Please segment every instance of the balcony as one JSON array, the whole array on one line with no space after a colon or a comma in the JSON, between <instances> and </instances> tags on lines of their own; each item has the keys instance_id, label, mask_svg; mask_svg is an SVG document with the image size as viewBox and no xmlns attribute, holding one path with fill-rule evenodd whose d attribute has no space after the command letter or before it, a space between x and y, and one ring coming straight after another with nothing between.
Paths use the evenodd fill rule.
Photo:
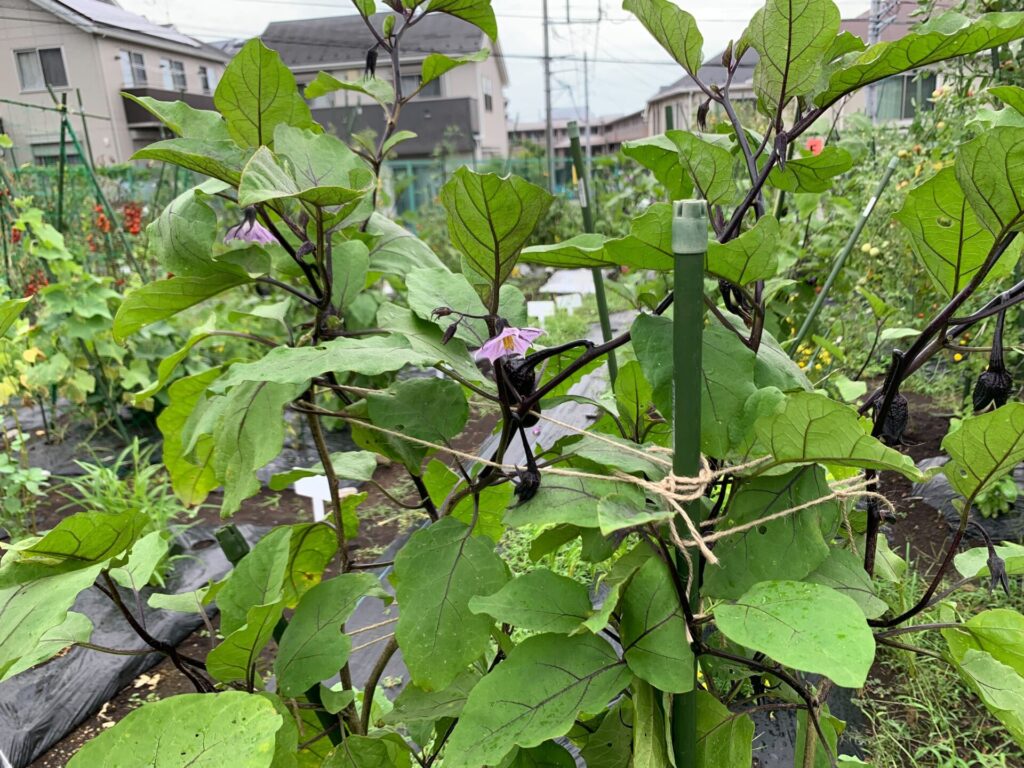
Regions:
<instances>
[{"instance_id":1,"label":"balcony","mask_svg":"<svg viewBox=\"0 0 1024 768\"><path fill-rule=\"evenodd\" d=\"M149 97L162 101L182 101L197 109L214 110L214 103L212 95L207 95L148 87L139 87L124 88L123 91L137 97ZM128 99L122 99L128 126L133 129L160 128L161 124L155 117L140 105Z\"/></svg>"},{"instance_id":2,"label":"balcony","mask_svg":"<svg viewBox=\"0 0 1024 768\"><path fill-rule=\"evenodd\" d=\"M448 154L472 154L476 148L479 129L477 101L472 97L415 100L403 106L396 129L413 131L417 136L398 145L396 149L397 157L405 159L431 157L443 145L447 147ZM385 124L383 110L378 104L313 108L313 117L328 131L347 141L355 134L369 130L379 136Z\"/></svg>"}]
</instances>

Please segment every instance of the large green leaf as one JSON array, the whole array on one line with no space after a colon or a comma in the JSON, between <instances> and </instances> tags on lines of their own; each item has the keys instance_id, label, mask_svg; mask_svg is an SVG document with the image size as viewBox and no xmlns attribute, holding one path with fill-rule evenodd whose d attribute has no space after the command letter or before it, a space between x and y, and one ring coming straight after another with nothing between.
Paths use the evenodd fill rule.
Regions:
<instances>
[{"instance_id":1,"label":"large green leaf","mask_svg":"<svg viewBox=\"0 0 1024 768\"><path fill-rule=\"evenodd\" d=\"M184 450L183 431L186 423L210 384L221 375L221 368L213 368L201 373L179 379L168 388L169 403L157 418L157 424L163 437L162 461L170 476L174 492L183 503L190 506L202 503L210 492L220 485L213 468L213 437L207 434L199 438L191 454L187 456Z\"/></svg>"},{"instance_id":2,"label":"large green leaf","mask_svg":"<svg viewBox=\"0 0 1024 768\"><path fill-rule=\"evenodd\" d=\"M850 597L822 585L792 581L765 581L756 585L737 601L718 605L713 611L718 627L727 638L745 647L762 652L781 664L803 671L825 675L842 687L857 688L863 687L874 658L875 641L862 611Z\"/></svg>"},{"instance_id":3,"label":"large green leaf","mask_svg":"<svg viewBox=\"0 0 1024 768\"><path fill-rule=\"evenodd\" d=\"M115 339L122 341L146 326L169 318L224 291L250 282L250 278L243 272L233 273L221 273L199 277L177 277L151 282L130 292L121 304L114 319L113 332Z\"/></svg>"},{"instance_id":4,"label":"large green leaf","mask_svg":"<svg viewBox=\"0 0 1024 768\"><path fill-rule=\"evenodd\" d=\"M435 322L434 310L440 307L449 307L457 312L480 316L488 312L475 289L463 273L454 273L444 268L416 269L407 273L405 280L408 293L407 298L409 307L422 319ZM455 336L467 342L479 344L479 340L487 338L488 334L486 323L481 319L469 317L462 320ZM453 318L449 317L437 317L436 321L439 327L446 328Z\"/></svg>"},{"instance_id":5,"label":"large green leaf","mask_svg":"<svg viewBox=\"0 0 1024 768\"><path fill-rule=\"evenodd\" d=\"M109 768L127 768L131 766L189 766L193 768L270 768L274 757L276 734L285 721L269 699L239 691L228 691L214 694L182 694L146 704L132 711L112 728L103 730L76 753L68 764L68 768L93 768L100 765Z\"/></svg>"},{"instance_id":6,"label":"large green leaf","mask_svg":"<svg viewBox=\"0 0 1024 768\"><path fill-rule=\"evenodd\" d=\"M440 53L431 53L424 59L421 72L421 87L437 79L447 72L466 64L485 61L490 55L490 50L485 48L475 52L455 57L450 57Z\"/></svg>"},{"instance_id":7,"label":"large green leaf","mask_svg":"<svg viewBox=\"0 0 1024 768\"><path fill-rule=\"evenodd\" d=\"M862 559L849 550L833 548L826 559L812 572L805 577L807 581L827 586L852 598L860 607L868 620L877 618L888 610L888 605L876 596L871 578L864 569Z\"/></svg>"},{"instance_id":8,"label":"large green leaf","mask_svg":"<svg viewBox=\"0 0 1024 768\"><path fill-rule=\"evenodd\" d=\"M439 12L451 15L461 19L477 27L493 40L498 40L498 28L494 12L491 6L491 0L429 0L428 12ZM416 5L421 4L424 0L414 0Z\"/></svg>"},{"instance_id":9,"label":"large green leaf","mask_svg":"<svg viewBox=\"0 0 1024 768\"><path fill-rule=\"evenodd\" d=\"M677 145L663 133L654 136L623 142L621 148L623 154L635 160L653 172L656 178L666 189L670 198L674 200L688 199L692 196L693 188L692 180L681 162Z\"/></svg>"},{"instance_id":10,"label":"large green leaf","mask_svg":"<svg viewBox=\"0 0 1024 768\"><path fill-rule=\"evenodd\" d=\"M772 115L795 98L809 94L817 84L824 59L839 31L840 13L833 0L768 0L765 6L755 14L744 34L744 39L760 54L754 73L754 89L763 112Z\"/></svg>"},{"instance_id":11,"label":"large green leaf","mask_svg":"<svg viewBox=\"0 0 1024 768\"><path fill-rule=\"evenodd\" d=\"M610 266L614 264L604 253L605 236L597 234L581 234L557 243L529 246L521 251L520 260L529 263L558 268L572 269L577 268Z\"/></svg>"},{"instance_id":12,"label":"large green leaf","mask_svg":"<svg viewBox=\"0 0 1024 768\"><path fill-rule=\"evenodd\" d=\"M170 548L169 533L157 529L140 538L132 545L127 561L124 565L110 569L110 575L114 581L126 589L140 590L149 583L157 569L167 555Z\"/></svg>"},{"instance_id":13,"label":"large green leaf","mask_svg":"<svg viewBox=\"0 0 1024 768\"><path fill-rule=\"evenodd\" d=\"M596 634L607 626L613 612L617 607L623 591L636 572L653 555L645 543L639 543L616 561L602 581L603 586L607 588L602 605L594 613L584 624L589 631Z\"/></svg>"},{"instance_id":14,"label":"large green leaf","mask_svg":"<svg viewBox=\"0 0 1024 768\"><path fill-rule=\"evenodd\" d=\"M515 746L532 747L566 733L580 712L599 711L629 683L630 673L611 646L600 638L590 635L572 637L544 634L528 638L512 650L507 658L474 687L448 743L445 760L446 768L471 768L496 763Z\"/></svg>"},{"instance_id":15,"label":"large green leaf","mask_svg":"<svg viewBox=\"0 0 1024 768\"><path fill-rule=\"evenodd\" d=\"M485 613L500 623L512 625L524 629L541 632L571 633L576 630L591 612L591 604L586 588L582 583L539 567L510 581L494 594L474 596L468 604L472 613Z\"/></svg>"},{"instance_id":16,"label":"large green leaf","mask_svg":"<svg viewBox=\"0 0 1024 768\"><path fill-rule=\"evenodd\" d=\"M988 565L989 552L987 547L977 547L958 554L954 560L955 566L963 577L978 577L991 575ZM1008 542L995 546L996 554L1003 559L1008 576L1024 574L1024 545Z\"/></svg>"},{"instance_id":17,"label":"large green leaf","mask_svg":"<svg viewBox=\"0 0 1024 768\"><path fill-rule=\"evenodd\" d=\"M773 277L778 269L779 238L781 233L778 220L771 216L762 216L753 227L736 238L724 244L711 239L706 256L706 269L712 274L737 285L744 285L759 280L763 280Z\"/></svg>"},{"instance_id":18,"label":"large green leaf","mask_svg":"<svg viewBox=\"0 0 1024 768\"><path fill-rule=\"evenodd\" d=\"M132 154L132 160L156 160L172 164L222 181L232 185L238 185L242 171L249 155L232 140L214 140L203 138L174 138L152 143Z\"/></svg>"},{"instance_id":19,"label":"large green leaf","mask_svg":"<svg viewBox=\"0 0 1024 768\"><path fill-rule=\"evenodd\" d=\"M446 268L426 243L387 217L375 212L368 220L366 231L373 239L370 252L370 271L394 275L403 279L415 268Z\"/></svg>"},{"instance_id":20,"label":"large green leaf","mask_svg":"<svg viewBox=\"0 0 1024 768\"><path fill-rule=\"evenodd\" d=\"M255 666L260 654L270 640L274 629L282 616L283 604L279 600L270 604L256 605L248 609L245 624L226 636L223 641L210 651L206 659L207 670L213 678L225 684L237 681L247 681L255 678Z\"/></svg>"},{"instance_id":21,"label":"large green leaf","mask_svg":"<svg viewBox=\"0 0 1024 768\"><path fill-rule=\"evenodd\" d=\"M291 529L287 525L270 530L236 566L229 576L227 581L217 594L217 603L221 616L221 631L228 635L246 624L248 610L254 606L274 604L282 598L284 580L289 558Z\"/></svg>"},{"instance_id":22,"label":"large green leaf","mask_svg":"<svg viewBox=\"0 0 1024 768\"><path fill-rule=\"evenodd\" d=\"M511 273L521 250L554 199L543 189L515 176L506 178L493 174L477 174L465 166L458 169L441 190L441 200L447 212L449 235L453 244L466 258L476 271L491 283L488 304L496 303L498 288Z\"/></svg>"},{"instance_id":23,"label":"large green leaf","mask_svg":"<svg viewBox=\"0 0 1024 768\"><path fill-rule=\"evenodd\" d=\"M274 132L275 152L263 147L258 149L243 169L238 195L239 205L246 206L283 198L296 198L317 206L340 206L357 201L373 189L375 177L362 160L337 137L280 124Z\"/></svg>"},{"instance_id":24,"label":"large green leaf","mask_svg":"<svg viewBox=\"0 0 1024 768\"><path fill-rule=\"evenodd\" d=\"M693 179L697 192L711 204L730 203L736 194L736 186L733 174L736 162L731 152L715 140L721 138L713 134L700 135L680 130L670 130L665 134L677 147L680 160Z\"/></svg>"},{"instance_id":25,"label":"large green leaf","mask_svg":"<svg viewBox=\"0 0 1024 768\"><path fill-rule=\"evenodd\" d=\"M831 189L834 178L850 170L853 164L853 157L844 149L835 145L828 145L819 154L790 160L786 162L785 168L775 167L769 175L769 182L777 188L790 192L820 193Z\"/></svg>"},{"instance_id":26,"label":"large green leaf","mask_svg":"<svg viewBox=\"0 0 1024 768\"><path fill-rule=\"evenodd\" d=\"M31 303L32 297L27 297L20 299L11 299L0 302L0 338L4 335L13 324L22 311Z\"/></svg>"},{"instance_id":27,"label":"large green leaf","mask_svg":"<svg viewBox=\"0 0 1024 768\"><path fill-rule=\"evenodd\" d=\"M263 381L247 381L231 389L226 396L214 434L213 459L214 472L225 488L221 510L222 516L229 516L238 510L243 500L259 492L261 485L255 473L279 454L283 445L285 424L282 415L285 406L301 394L306 387L305 383L285 384Z\"/></svg>"},{"instance_id":28,"label":"large green leaf","mask_svg":"<svg viewBox=\"0 0 1024 768\"><path fill-rule=\"evenodd\" d=\"M714 552L720 564L706 564L703 590L712 597L736 599L758 582L772 579L801 580L825 561L830 551L822 533L829 534L838 514L837 502L832 500L727 537L717 542ZM757 477L744 482L732 493L719 530L751 523L769 515L825 496L830 493L823 468L816 466L796 468L785 475Z\"/></svg>"},{"instance_id":29,"label":"large green leaf","mask_svg":"<svg viewBox=\"0 0 1024 768\"><path fill-rule=\"evenodd\" d=\"M606 481L567 476L551 475L545 477L539 490L531 499L508 510L505 517L505 523L510 526L568 524L586 528L598 528L601 524L600 502L607 499L610 506L603 512L607 518L616 517L611 506L622 506L622 516L635 518L636 523L646 522L641 516L644 511L643 493L634 485L610 478Z\"/></svg>"},{"instance_id":30,"label":"large green leaf","mask_svg":"<svg viewBox=\"0 0 1024 768\"><path fill-rule=\"evenodd\" d=\"M749 715L742 714L737 716L705 690L698 690L696 694L697 698L697 768L749 768L752 763L752 744L754 733L754 723Z\"/></svg>"},{"instance_id":31,"label":"large green leaf","mask_svg":"<svg viewBox=\"0 0 1024 768\"><path fill-rule=\"evenodd\" d=\"M34 571L38 577L19 584L13 584L0 587L0 682L31 665L45 660L46 656L39 651L44 644L53 655L62 649L47 641L47 635L66 622L69 610L80 592L92 585L102 567L97 565L49 576Z\"/></svg>"},{"instance_id":32,"label":"large green leaf","mask_svg":"<svg viewBox=\"0 0 1024 768\"><path fill-rule=\"evenodd\" d=\"M596 730L588 736L586 744L580 752L587 768L630 768L632 759L633 713L633 703L624 696L610 708Z\"/></svg>"},{"instance_id":33,"label":"large green leaf","mask_svg":"<svg viewBox=\"0 0 1024 768\"><path fill-rule=\"evenodd\" d=\"M369 265L369 250L365 243L358 240L348 240L334 245L331 254L332 273L331 278L331 305L340 311L344 311L366 287Z\"/></svg>"},{"instance_id":34,"label":"large green leaf","mask_svg":"<svg viewBox=\"0 0 1024 768\"><path fill-rule=\"evenodd\" d=\"M40 539L25 547L17 546L18 558L21 562L68 568L86 568L104 562L125 552L133 545L149 522L149 518L141 512L130 511L121 513L89 512L79 512L63 519Z\"/></svg>"},{"instance_id":35,"label":"large green leaf","mask_svg":"<svg viewBox=\"0 0 1024 768\"><path fill-rule=\"evenodd\" d=\"M456 338L444 343L441 329L432 322L416 317L411 310L392 304L383 304L378 311L378 321L385 327L406 339L414 352L421 356L424 365L441 365L452 370L462 378L482 386L486 389L493 389L493 382L489 382L483 375L462 341Z\"/></svg>"},{"instance_id":36,"label":"large green leaf","mask_svg":"<svg viewBox=\"0 0 1024 768\"><path fill-rule=\"evenodd\" d=\"M90 640L94 627L89 618L83 614L69 611L64 621L41 634L30 651L16 659L10 666L5 666L9 659L2 658L6 655L0 652L0 682L13 677L18 674L55 657L75 644L86 643Z\"/></svg>"},{"instance_id":37,"label":"large green leaf","mask_svg":"<svg viewBox=\"0 0 1024 768\"><path fill-rule=\"evenodd\" d=\"M988 653L968 647L957 661L957 667L968 685L979 695L986 707L1008 730L1018 745L1024 745L1024 678L1011 667L995 659Z\"/></svg>"},{"instance_id":38,"label":"large green leaf","mask_svg":"<svg viewBox=\"0 0 1024 768\"><path fill-rule=\"evenodd\" d=\"M668 0L624 0L623 9L636 15L647 30L670 55L692 76L701 68L703 39L693 16Z\"/></svg>"},{"instance_id":39,"label":"large green leaf","mask_svg":"<svg viewBox=\"0 0 1024 768\"><path fill-rule=\"evenodd\" d=\"M972 617L961 628L941 630L955 659L962 659L968 649L971 648L988 653L996 660L1011 667L1020 675L1024 676L1024 615L1010 609L1002 608L984 611Z\"/></svg>"},{"instance_id":40,"label":"large green leaf","mask_svg":"<svg viewBox=\"0 0 1024 768\"><path fill-rule=\"evenodd\" d=\"M619 629L625 660L633 673L660 690L672 693L684 693L693 689L695 659L687 639L686 627L679 600L666 564L659 557L651 557L634 575L623 593L620 608L621 616Z\"/></svg>"},{"instance_id":41,"label":"large green leaf","mask_svg":"<svg viewBox=\"0 0 1024 768\"><path fill-rule=\"evenodd\" d=\"M969 282L984 263L995 242L995 236L981 224L958 182L954 168L945 168L930 179L910 192L895 218L908 229L914 251L937 286L950 298ZM1010 247L988 274L986 281L1005 275L1012 270L1020 251L1020 244Z\"/></svg>"},{"instance_id":42,"label":"large green leaf","mask_svg":"<svg viewBox=\"0 0 1024 768\"><path fill-rule=\"evenodd\" d=\"M424 691L413 685L407 685L394 701L395 709L383 717L384 723L398 725L426 721L432 722L444 718L458 717L472 689L480 679L480 674L475 672L465 672L456 677L452 684L443 690L430 692Z\"/></svg>"},{"instance_id":43,"label":"large green leaf","mask_svg":"<svg viewBox=\"0 0 1024 768\"><path fill-rule=\"evenodd\" d=\"M405 338L396 334L333 339L315 346L274 348L258 361L250 363L235 363L217 383L216 389L220 391L244 383L266 382L305 385L314 377L329 372L343 372L374 376L399 370L407 365L429 365L434 362L412 349Z\"/></svg>"},{"instance_id":44,"label":"large green leaf","mask_svg":"<svg viewBox=\"0 0 1024 768\"><path fill-rule=\"evenodd\" d=\"M333 528L325 522L294 524L290 526L289 551L282 588L284 604L286 608L294 608L305 593L319 583L326 568L337 551L337 537Z\"/></svg>"},{"instance_id":45,"label":"large green leaf","mask_svg":"<svg viewBox=\"0 0 1024 768\"><path fill-rule=\"evenodd\" d=\"M393 86L386 80L374 77L364 77L357 80L341 80L325 72L319 72L316 77L305 89L304 94L306 98L311 100L339 90L346 90L364 94L383 105L392 105L396 99Z\"/></svg>"},{"instance_id":46,"label":"large green leaf","mask_svg":"<svg viewBox=\"0 0 1024 768\"><path fill-rule=\"evenodd\" d=\"M935 17L894 41L875 44L863 51L847 54L838 70L831 75L827 88L815 96L814 102L820 106L829 106L846 94L857 90L870 83L937 62L994 48L1024 36L1024 13L987 13L974 20L955 12L947 12Z\"/></svg>"},{"instance_id":47,"label":"large green leaf","mask_svg":"<svg viewBox=\"0 0 1024 768\"><path fill-rule=\"evenodd\" d=\"M488 542L472 535L472 530L461 522L448 517L414 534L397 555L391 577L401 609L395 634L414 684L427 691L444 689L474 660L487 649L493 620L486 616L473 614L469 609L469 600L476 595L492 594L503 586L507 578L504 564Z\"/></svg>"},{"instance_id":48,"label":"large green leaf","mask_svg":"<svg viewBox=\"0 0 1024 768\"><path fill-rule=\"evenodd\" d=\"M755 430L762 447L775 458L772 466L779 464L815 462L842 466L894 470L914 480L923 477L911 458L887 447L870 435L870 426L862 422L853 408L832 400L821 394L809 392L798 392L787 395L774 412L761 417L755 424Z\"/></svg>"},{"instance_id":49,"label":"large green leaf","mask_svg":"<svg viewBox=\"0 0 1024 768\"><path fill-rule=\"evenodd\" d=\"M169 204L147 231L149 242L162 267L174 275L181 277L201 277L220 272L238 273L233 265L218 263L213 260L214 245L217 240L217 216L214 210L203 198L208 195L204 191L216 189L208 184L186 190ZM211 182L219 186L219 182Z\"/></svg>"},{"instance_id":50,"label":"large green leaf","mask_svg":"<svg viewBox=\"0 0 1024 768\"><path fill-rule=\"evenodd\" d=\"M138 96L123 91L122 96L144 108L177 135L184 138L192 138L222 141L230 141L226 123L217 111L196 109L183 101L161 101L148 96Z\"/></svg>"},{"instance_id":51,"label":"large green leaf","mask_svg":"<svg viewBox=\"0 0 1024 768\"><path fill-rule=\"evenodd\" d=\"M674 268L675 261L671 238L672 216L672 206L668 203L655 203L647 208L645 212L630 222L630 234L625 237L609 240L605 244L605 253L611 262L617 265L628 266L638 269L653 269L667 272Z\"/></svg>"},{"instance_id":52,"label":"large green leaf","mask_svg":"<svg viewBox=\"0 0 1024 768\"><path fill-rule=\"evenodd\" d=\"M301 599L289 624L281 639L274 666L280 692L285 696L298 696L317 682L329 678L346 663L351 645L351 639L342 633L342 628L364 595L372 593L385 595L377 578L367 573L339 575L310 589Z\"/></svg>"},{"instance_id":53,"label":"large green leaf","mask_svg":"<svg viewBox=\"0 0 1024 768\"><path fill-rule=\"evenodd\" d=\"M405 768L411 767L411 755L408 747L400 735L393 733L388 733L383 735L367 736L350 735L345 738L342 744L333 750L326 761L315 763L323 768Z\"/></svg>"},{"instance_id":54,"label":"large green leaf","mask_svg":"<svg viewBox=\"0 0 1024 768\"><path fill-rule=\"evenodd\" d=\"M1019 191L1024 185L1024 128L996 127L961 145L958 150L955 169L957 178L967 199L981 223L998 238L1004 237L1008 232L1024 229L1024 198Z\"/></svg>"},{"instance_id":55,"label":"large green leaf","mask_svg":"<svg viewBox=\"0 0 1024 768\"><path fill-rule=\"evenodd\" d=\"M231 136L242 146L258 147L272 144L276 127L282 123L301 128L311 128L314 124L309 107L299 92L294 76L275 51L270 50L257 37L245 44L226 68L214 94L215 105L225 118Z\"/></svg>"},{"instance_id":56,"label":"large green leaf","mask_svg":"<svg viewBox=\"0 0 1024 768\"><path fill-rule=\"evenodd\" d=\"M672 761L669 755L669 737L666 727L667 719L664 715L664 698L661 693L642 680L634 679L631 687L634 708L633 745L633 755L632 768L670 768Z\"/></svg>"},{"instance_id":57,"label":"large green leaf","mask_svg":"<svg viewBox=\"0 0 1024 768\"><path fill-rule=\"evenodd\" d=\"M995 481L1009 472L1024 459L1024 403L1009 403L993 411L975 416L966 417L942 440L941 448L950 455L950 461L942 468L954 489L967 498L972 499Z\"/></svg>"}]
</instances>

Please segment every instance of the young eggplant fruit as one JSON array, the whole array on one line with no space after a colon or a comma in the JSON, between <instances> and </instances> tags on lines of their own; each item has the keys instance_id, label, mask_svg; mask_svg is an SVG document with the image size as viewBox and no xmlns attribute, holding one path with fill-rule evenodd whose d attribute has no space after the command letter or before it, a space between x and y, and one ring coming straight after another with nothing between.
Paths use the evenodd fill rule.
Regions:
<instances>
[{"instance_id":1,"label":"young eggplant fruit","mask_svg":"<svg viewBox=\"0 0 1024 768\"><path fill-rule=\"evenodd\" d=\"M998 313L988 367L979 376L973 392L973 405L975 414L1005 405L1013 391L1013 379L1005 368L1003 353L1003 333L1005 321L1005 310Z\"/></svg>"}]
</instances>

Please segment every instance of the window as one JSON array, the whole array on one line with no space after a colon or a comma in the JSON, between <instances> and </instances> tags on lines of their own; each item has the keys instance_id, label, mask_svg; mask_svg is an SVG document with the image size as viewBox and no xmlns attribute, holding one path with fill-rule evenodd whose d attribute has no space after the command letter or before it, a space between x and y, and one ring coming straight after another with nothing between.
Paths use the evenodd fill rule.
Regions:
<instances>
[{"instance_id":1,"label":"window","mask_svg":"<svg viewBox=\"0 0 1024 768\"><path fill-rule=\"evenodd\" d=\"M161 67L163 74L163 82L164 88L168 90L183 91L187 89L187 84L184 63L177 60L161 59Z\"/></svg>"},{"instance_id":2,"label":"window","mask_svg":"<svg viewBox=\"0 0 1024 768\"><path fill-rule=\"evenodd\" d=\"M144 57L142 53L121 50L119 56L122 72L123 83L125 87L139 87L147 85L147 77Z\"/></svg>"},{"instance_id":3,"label":"window","mask_svg":"<svg viewBox=\"0 0 1024 768\"><path fill-rule=\"evenodd\" d=\"M30 146L34 164L38 166L54 166L59 164L60 150L60 142L45 142L43 143L35 143ZM80 164L80 158L71 147L66 147L66 162L71 165Z\"/></svg>"},{"instance_id":4,"label":"window","mask_svg":"<svg viewBox=\"0 0 1024 768\"><path fill-rule=\"evenodd\" d=\"M17 65L22 91L44 90L48 86L59 88L69 86L61 48L43 48L16 52Z\"/></svg>"},{"instance_id":5,"label":"window","mask_svg":"<svg viewBox=\"0 0 1024 768\"><path fill-rule=\"evenodd\" d=\"M931 73L924 73L920 75L906 74L887 78L878 84L875 96L875 110L876 118L881 121L912 120L917 112L934 108L929 98L936 87L936 76Z\"/></svg>"},{"instance_id":6,"label":"window","mask_svg":"<svg viewBox=\"0 0 1024 768\"><path fill-rule=\"evenodd\" d=\"M401 80L403 95L407 96L415 91L420 85L421 75L402 75ZM441 97L440 78L436 78L425 86L419 93L418 96L423 97Z\"/></svg>"},{"instance_id":7,"label":"window","mask_svg":"<svg viewBox=\"0 0 1024 768\"><path fill-rule=\"evenodd\" d=\"M200 66L198 71L201 90L203 94L212 94L212 80L209 69L204 66Z\"/></svg>"},{"instance_id":8,"label":"window","mask_svg":"<svg viewBox=\"0 0 1024 768\"><path fill-rule=\"evenodd\" d=\"M493 112L493 87L491 79L483 76L482 81L484 104L485 111L489 112Z\"/></svg>"}]
</instances>

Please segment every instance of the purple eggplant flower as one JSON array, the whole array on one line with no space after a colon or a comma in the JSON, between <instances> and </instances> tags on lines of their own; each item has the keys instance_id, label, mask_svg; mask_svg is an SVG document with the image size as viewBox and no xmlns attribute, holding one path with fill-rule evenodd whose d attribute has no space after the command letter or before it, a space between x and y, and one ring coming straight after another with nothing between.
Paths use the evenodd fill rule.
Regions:
<instances>
[{"instance_id":1,"label":"purple eggplant flower","mask_svg":"<svg viewBox=\"0 0 1024 768\"><path fill-rule=\"evenodd\" d=\"M256 218L257 213L255 207L250 206L245 209L243 221L227 231L224 239L225 243L235 240L265 244L277 244L278 240L271 231L258 222Z\"/></svg>"},{"instance_id":2,"label":"purple eggplant flower","mask_svg":"<svg viewBox=\"0 0 1024 768\"><path fill-rule=\"evenodd\" d=\"M475 353L475 360L488 360L493 363L499 358L510 355L523 355L531 345L543 332L541 329L505 327L500 333L483 344Z\"/></svg>"}]
</instances>

